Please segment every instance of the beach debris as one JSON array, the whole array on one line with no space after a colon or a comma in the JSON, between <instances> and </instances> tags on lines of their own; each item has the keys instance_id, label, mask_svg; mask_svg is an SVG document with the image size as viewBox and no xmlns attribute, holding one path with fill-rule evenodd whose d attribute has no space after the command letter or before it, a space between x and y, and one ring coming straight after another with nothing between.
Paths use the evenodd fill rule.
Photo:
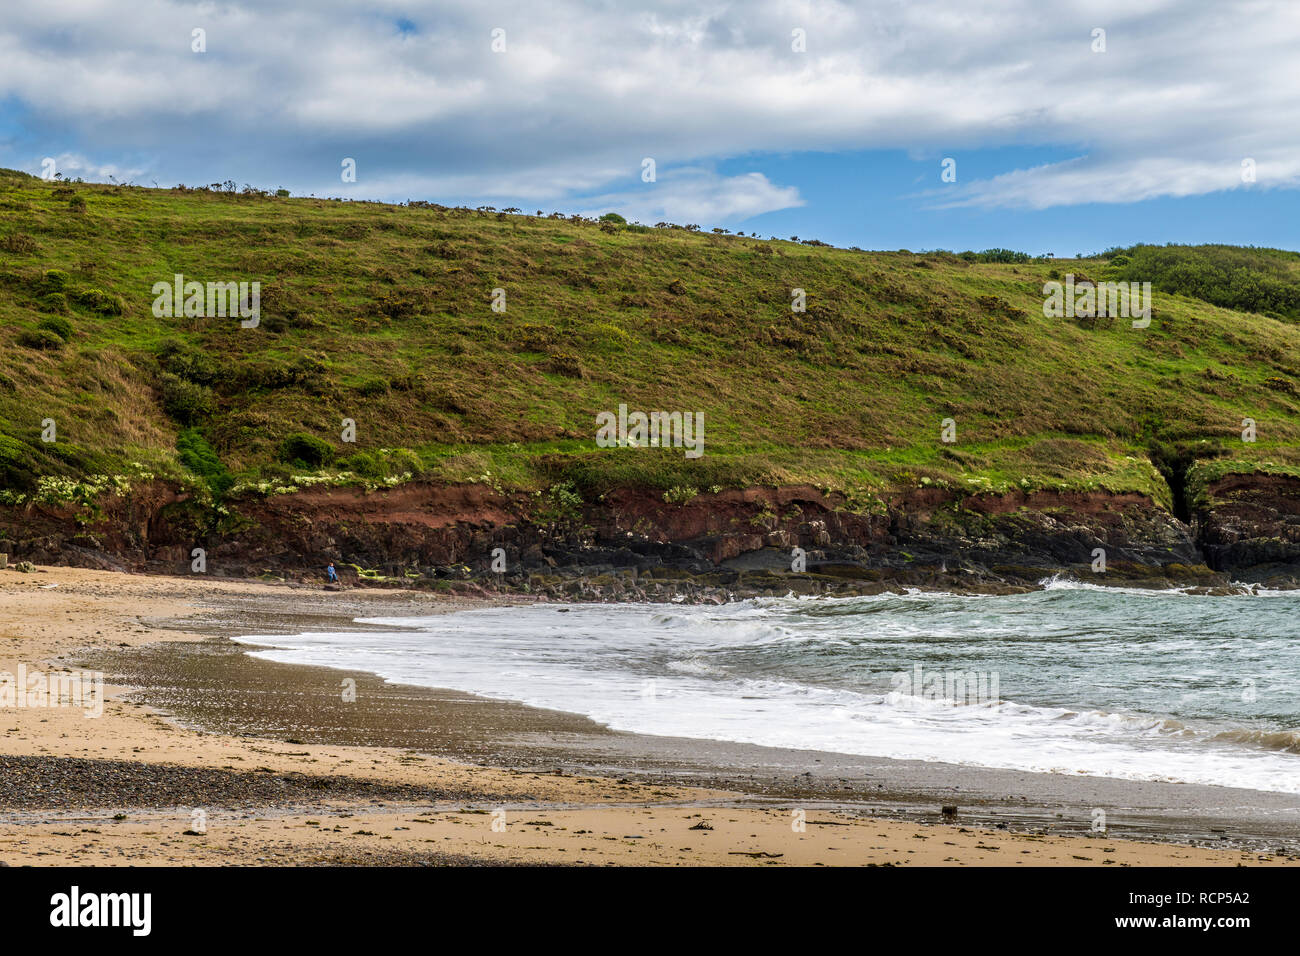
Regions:
<instances>
[{"instance_id":1,"label":"beach debris","mask_svg":"<svg viewBox=\"0 0 1300 956\"><path fill-rule=\"evenodd\" d=\"M957 816L959 808L955 805L943 805L941 808L941 813L944 818L954 818Z\"/></svg>"},{"instance_id":2,"label":"beach debris","mask_svg":"<svg viewBox=\"0 0 1300 956\"><path fill-rule=\"evenodd\" d=\"M771 853L763 851L729 851L729 855L738 855L745 856L756 859L774 859L783 857L784 853Z\"/></svg>"},{"instance_id":3,"label":"beach debris","mask_svg":"<svg viewBox=\"0 0 1300 956\"><path fill-rule=\"evenodd\" d=\"M689 828L691 830L706 830L710 831L714 829L710 823L703 820Z\"/></svg>"}]
</instances>

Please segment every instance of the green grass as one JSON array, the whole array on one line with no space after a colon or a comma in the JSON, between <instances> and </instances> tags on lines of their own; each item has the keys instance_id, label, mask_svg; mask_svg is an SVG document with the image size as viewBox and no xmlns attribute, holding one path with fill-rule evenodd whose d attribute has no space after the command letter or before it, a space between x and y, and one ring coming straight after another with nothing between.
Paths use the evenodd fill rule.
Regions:
<instances>
[{"instance_id":1,"label":"green grass","mask_svg":"<svg viewBox=\"0 0 1300 956\"><path fill-rule=\"evenodd\" d=\"M964 492L1050 489L1138 491L1170 505L1169 490L1150 453L1243 468L1300 466L1300 328L1284 316L1246 313L1174 293L1162 271L1150 329L1043 317L1042 284L1065 274L1142 279L1108 258L1019 262L974 261L947 253L865 252L666 229L435 208L49 182L0 170L0 484L28 494L43 475L151 474L234 488L287 486L302 469L280 459L285 439L304 432L334 446L333 480L371 484L420 476L535 491L568 482L586 496L633 484L663 491L802 482L845 493L865 507L890 492L936 485ZM704 411L706 454L690 461L677 449L596 449L595 416L622 403L641 410ZM195 281L261 281L262 326L242 330L237 319L153 317L151 287L178 272ZM938 441L944 418L957 421L957 444ZM1258 443L1240 442L1243 417L1257 422ZM58 422L58 444L40 441L45 418ZM507 312L492 312L492 289L506 289ZM345 417L356 422L356 444L339 440ZM807 312L789 309L795 287L807 292ZM1294 274L1285 256L1274 284ZM1230 276L1242 250L1227 251Z\"/></svg>"}]
</instances>

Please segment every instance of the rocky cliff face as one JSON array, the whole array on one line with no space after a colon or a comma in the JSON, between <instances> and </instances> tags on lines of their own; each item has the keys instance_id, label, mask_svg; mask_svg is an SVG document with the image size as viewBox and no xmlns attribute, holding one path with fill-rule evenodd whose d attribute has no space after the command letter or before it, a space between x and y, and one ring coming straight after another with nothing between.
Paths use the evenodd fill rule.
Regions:
<instances>
[{"instance_id":1,"label":"rocky cliff face","mask_svg":"<svg viewBox=\"0 0 1300 956\"><path fill-rule=\"evenodd\" d=\"M1207 496L1212 503L1196 516L1200 527L1200 541L1207 565L1216 570L1241 573L1253 579L1300 577L1300 479L1265 475L1231 475L1210 486Z\"/></svg>"},{"instance_id":2,"label":"rocky cliff face","mask_svg":"<svg viewBox=\"0 0 1300 956\"><path fill-rule=\"evenodd\" d=\"M685 595L712 599L768 593L850 592L906 585L988 590L1025 587L1065 571L1098 583L1225 584L1231 579L1300 587L1300 480L1236 475L1210 490L1215 505L1195 516L1190 527L1140 494L1042 493L957 498L947 491L926 488L885 500L872 514L849 511L843 500L807 486L726 491L672 504L647 491L624 490L540 521L535 497L497 493L483 485L412 485L367 494L353 489L321 489L227 504L231 515L216 526L212 514L163 486L99 502L96 510L29 505L0 512L1 549L17 560L189 574L193 547L204 548L208 574L232 577L263 574L318 580L325 564L333 560L347 579L392 586L513 589L553 596L635 599ZM493 550L504 560L504 572L492 569Z\"/></svg>"}]
</instances>

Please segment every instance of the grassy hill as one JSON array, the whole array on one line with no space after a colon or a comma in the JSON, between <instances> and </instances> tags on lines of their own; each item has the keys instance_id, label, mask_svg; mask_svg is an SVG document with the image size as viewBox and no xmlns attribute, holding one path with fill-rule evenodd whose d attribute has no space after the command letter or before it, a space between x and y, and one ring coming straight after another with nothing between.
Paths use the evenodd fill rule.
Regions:
<instances>
[{"instance_id":1,"label":"grassy hill","mask_svg":"<svg viewBox=\"0 0 1300 956\"><path fill-rule=\"evenodd\" d=\"M949 253L867 252L800 243L532 215L293 198L178 187L168 190L51 182L0 170L0 493L6 501L87 497L154 477L176 479L220 495L273 493L316 483L392 484L419 477L539 491L570 486L582 496L635 484L682 496L707 488L805 482L841 491L867 509L891 491L937 485L970 492L1053 488L1141 491L1170 506L1188 467L1201 480L1238 469L1300 474L1300 330L1294 320L1296 258L1269 251L1200 246L1181 272L1152 246L1090 259L1007 263L972 261ZM1152 278L1158 290L1152 324L1044 318L1042 284L1069 272L1095 279ZM677 449L598 449L594 417L622 403L633 409L705 412L706 454L690 461ZM261 281L263 317L255 330L227 318L154 318L152 286L178 273L194 281ZM1265 316L1224 307L1246 259L1271 276ZM1257 421L1258 442L1240 441L1243 417ZM956 420L957 443L938 440L945 417ZM791 312L792 289L806 290L807 312ZM356 444L339 440L344 418L356 421ZM44 419L54 419L58 441L41 441ZM491 310L495 288L506 289L506 312Z\"/></svg>"}]
</instances>

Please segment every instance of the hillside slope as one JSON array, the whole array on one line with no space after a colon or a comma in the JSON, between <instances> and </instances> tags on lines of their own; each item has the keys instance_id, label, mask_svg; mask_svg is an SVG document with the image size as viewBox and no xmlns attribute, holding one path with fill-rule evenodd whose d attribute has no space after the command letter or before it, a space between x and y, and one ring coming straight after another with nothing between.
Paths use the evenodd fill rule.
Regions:
<instances>
[{"instance_id":1,"label":"hillside slope","mask_svg":"<svg viewBox=\"0 0 1300 956\"><path fill-rule=\"evenodd\" d=\"M234 533L222 521L251 503L310 489L474 484L553 516L629 488L678 505L734 489L806 486L855 514L886 514L900 499L936 491L958 505L970 496L1137 492L1184 520L1217 503L1216 490L1230 475L1257 475L1285 484L1300 475L1300 329L1286 314L1254 315L1157 290L1151 326L1135 330L1127 320L1045 318L1042 284L1065 276L1132 279L1134 256L1009 264L974 262L949 254L876 253L689 231L496 212L287 198L180 187L166 190L52 182L0 170L0 494L11 506L82 507L163 487L207 513L192 519L207 533ZM595 417L620 407L704 413L705 454L693 460L680 449L597 448ZM154 285L178 274L198 282L261 282L261 322L244 329L237 318L154 317ZM793 290L805 290L806 312L791 311ZM956 442L940 441L943 420L953 419ZM1257 441L1243 442L1243 419L1254 420ZM343 442L344 419L355 423L355 442Z\"/></svg>"}]
</instances>

